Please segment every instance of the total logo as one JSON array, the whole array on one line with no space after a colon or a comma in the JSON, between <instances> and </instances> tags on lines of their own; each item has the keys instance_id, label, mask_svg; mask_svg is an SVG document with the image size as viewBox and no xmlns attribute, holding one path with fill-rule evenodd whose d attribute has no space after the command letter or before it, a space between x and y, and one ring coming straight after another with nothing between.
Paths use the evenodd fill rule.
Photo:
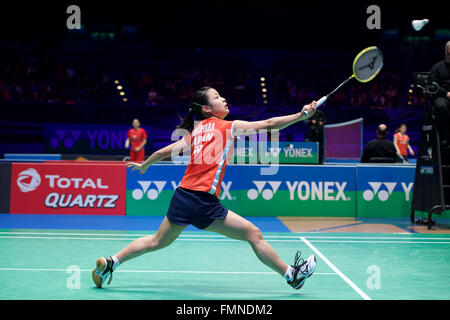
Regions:
<instances>
[{"instance_id":1,"label":"total logo","mask_svg":"<svg viewBox=\"0 0 450 320\"><path fill-rule=\"evenodd\" d=\"M156 200L159 196L161 192L167 184L167 181L137 181L140 187L133 190L132 193L132 199L139 200L143 199L146 193L148 200ZM225 198L229 200L235 200L230 193L230 189L233 181L226 182L222 181L221 188L222 192L220 196L220 200L224 200ZM177 181L170 181L172 188L172 190L176 190L179 185L181 181L177 183Z\"/></svg>"},{"instance_id":2,"label":"total logo","mask_svg":"<svg viewBox=\"0 0 450 320\"><path fill-rule=\"evenodd\" d=\"M52 189L58 191L49 193L45 196L44 203L46 207L57 208L71 208L77 206L80 208L115 208L119 196L115 194L74 194L76 189L89 189L96 193L101 193L110 187L103 183L101 178L94 179L90 178L72 177L65 177L54 174L46 174L44 177L47 184L41 187L41 192L45 193ZM41 177L35 168L29 168L19 173L16 181L20 191L25 193L35 191L41 184Z\"/></svg>"},{"instance_id":3,"label":"total logo","mask_svg":"<svg viewBox=\"0 0 450 320\"><path fill-rule=\"evenodd\" d=\"M28 168L28 169L23 171L19 173L17 180L17 185L22 192L27 192L34 191L39 186L41 182L41 178L39 174L36 170L32 168Z\"/></svg>"},{"instance_id":4,"label":"total logo","mask_svg":"<svg viewBox=\"0 0 450 320\"><path fill-rule=\"evenodd\" d=\"M398 183L394 182L367 182L371 188L363 192L363 199L367 201L372 201L376 197L383 202L387 201ZM405 201L410 201L410 193L413 186L413 182L407 184L403 182L400 183L405 194Z\"/></svg>"}]
</instances>

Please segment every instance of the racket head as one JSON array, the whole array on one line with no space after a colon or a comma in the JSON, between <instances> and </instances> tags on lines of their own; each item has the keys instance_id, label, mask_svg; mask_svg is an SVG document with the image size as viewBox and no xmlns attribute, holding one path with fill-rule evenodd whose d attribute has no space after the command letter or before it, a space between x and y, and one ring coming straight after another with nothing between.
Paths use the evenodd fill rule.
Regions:
<instances>
[{"instance_id":1,"label":"racket head","mask_svg":"<svg viewBox=\"0 0 450 320\"><path fill-rule=\"evenodd\" d=\"M371 46L361 51L355 58L353 64L353 74L356 79L360 82L365 83L370 81L376 77L381 70L383 66L383 60L384 58L381 50L375 46Z\"/></svg>"}]
</instances>

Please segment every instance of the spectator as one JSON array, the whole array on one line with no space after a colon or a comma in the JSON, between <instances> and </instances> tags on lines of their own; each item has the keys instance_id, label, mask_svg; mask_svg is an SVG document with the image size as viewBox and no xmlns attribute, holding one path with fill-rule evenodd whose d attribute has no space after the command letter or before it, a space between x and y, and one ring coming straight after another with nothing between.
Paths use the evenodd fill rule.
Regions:
<instances>
[{"instance_id":1,"label":"spectator","mask_svg":"<svg viewBox=\"0 0 450 320\"><path fill-rule=\"evenodd\" d=\"M402 123L398 129L396 131L393 138L393 142L396 149L397 155L401 162L406 163L408 163L408 151L413 156L414 156L414 152L411 147L409 142L410 140L409 136L406 134L407 128L406 124Z\"/></svg>"},{"instance_id":2,"label":"spectator","mask_svg":"<svg viewBox=\"0 0 450 320\"><path fill-rule=\"evenodd\" d=\"M377 134L377 138L367 143L366 147L363 152L361 163L375 162L378 163L392 163L396 162L396 150L394 144L386 139L388 131L386 124L380 124L376 130Z\"/></svg>"},{"instance_id":3,"label":"spectator","mask_svg":"<svg viewBox=\"0 0 450 320\"><path fill-rule=\"evenodd\" d=\"M325 114L322 110L318 109L317 110L312 117L309 118L307 123L310 128L306 135L306 141L318 142L319 146L319 163L322 163L323 159L324 125L326 122L326 118Z\"/></svg>"},{"instance_id":4,"label":"spectator","mask_svg":"<svg viewBox=\"0 0 450 320\"><path fill-rule=\"evenodd\" d=\"M125 148L130 148L130 161L144 161L145 157L145 146L147 142L147 136L146 131L142 128L140 128L140 121L137 119L133 119L132 124L133 128L129 130L125 144ZM130 146L131 143L131 148Z\"/></svg>"}]
</instances>

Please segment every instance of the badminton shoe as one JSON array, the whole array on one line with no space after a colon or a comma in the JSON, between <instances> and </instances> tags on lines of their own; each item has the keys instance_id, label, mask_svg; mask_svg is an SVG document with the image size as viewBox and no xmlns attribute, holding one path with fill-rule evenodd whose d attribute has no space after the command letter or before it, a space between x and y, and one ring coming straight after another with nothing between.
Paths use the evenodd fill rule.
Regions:
<instances>
[{"instance_id":1,"label":"badminton shoe","mask_svg":"<svg viewBox=\"0 0 450 320\"><path fill-rule=\"evenodd\" d=\"M290 283L288 280L288 284L292 286L296 290L300 289L304 284L307 278L311 276L314 272L316 267L316 259L314 255L309 256L307 260L300 258L301 253L298 251L295 256L294 263L295 264L291 266L294 270L293 275L293 279Z\"/></svg>"},{"instance_id":2,"label":"badminton shoe","mask_svg":"<svg viewBox=\"0 0 450 320\"><path fill-rule=\"evenodd\" d=\"M113 257L101 257L97 259L96 266L97 267L92 270L92 278L95 284L98 288L101 288L104 282L108 279L108 285L110 284L112 280L113 266L114 262L112 258Z\"/></svg>"}]
</instances>

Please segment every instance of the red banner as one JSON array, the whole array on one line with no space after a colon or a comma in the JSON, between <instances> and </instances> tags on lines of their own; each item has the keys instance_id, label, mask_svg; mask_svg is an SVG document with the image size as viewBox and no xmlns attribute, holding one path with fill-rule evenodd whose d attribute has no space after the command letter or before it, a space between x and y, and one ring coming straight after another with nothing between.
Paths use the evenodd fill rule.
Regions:
<instances>
[{"instance_id":1,"label":"red banner","mask_svg":"<svg viewBox=\"0 0 450 320\"><path fill-rule=\"evenodd\" d=\"M122 164L94 164L88 165L53 163L12 163L10 213L45 214L75 214L98 215L125 215L126 207L126 167Z\"/></svg>"}]
</instances>

